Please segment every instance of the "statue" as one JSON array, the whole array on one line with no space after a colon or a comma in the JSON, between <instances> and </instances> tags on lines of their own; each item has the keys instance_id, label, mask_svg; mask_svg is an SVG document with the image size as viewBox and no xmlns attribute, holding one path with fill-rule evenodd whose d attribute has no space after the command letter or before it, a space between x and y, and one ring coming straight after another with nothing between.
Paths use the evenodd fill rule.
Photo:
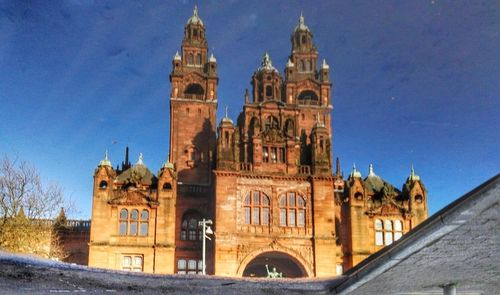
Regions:
<instances>
[{"instance_id":1,"label":"statue","mask_svg":"<svg viewBox=\"0 0 500 295\"><path fill-rule=\"evenodd\" d=\"M265 266L266 266L267 274L268 272L267 278L283 278L283 274L278 272L277 271L276 266L275 268L274 266L272 271L269 270L267 263Z\"/></svg>"}]
</instances>

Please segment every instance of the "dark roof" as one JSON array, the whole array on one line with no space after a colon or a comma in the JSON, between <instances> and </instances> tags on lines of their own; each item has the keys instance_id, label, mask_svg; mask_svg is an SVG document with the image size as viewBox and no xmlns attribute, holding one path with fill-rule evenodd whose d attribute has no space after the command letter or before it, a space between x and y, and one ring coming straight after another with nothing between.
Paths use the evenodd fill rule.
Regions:
<instances>
[{"instance_id":1,"label":"dark roof","mask_svg":"<svg viewBox=\"0 0 500 295\"><path fill-rule=\"evenodd\" d=\"M139 183L147 185L153 185L157 183L157 178L145 165L141 164L136 164L119 174L116 179L120 182Z\"/></svg>"}]
</instances>

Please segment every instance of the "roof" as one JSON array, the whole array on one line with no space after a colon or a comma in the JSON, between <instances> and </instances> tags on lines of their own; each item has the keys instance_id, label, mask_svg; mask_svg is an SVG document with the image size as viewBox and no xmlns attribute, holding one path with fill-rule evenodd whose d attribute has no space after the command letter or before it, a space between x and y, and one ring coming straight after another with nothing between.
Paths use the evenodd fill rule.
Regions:
<instances>
[{"instance_id":1,"label":"roof","mask_svg":"<svg viewBox=\"0 0 500 295\"><path fill-rule=\"evenodd\" d=\"M148 185L156 184L157 180L156 176L146 167L142 160L142 154L140 154L138 162L131 167L119 174L116 179L117 181L121 182L138 183Z\"/></svg>"},{"instance_id":2,"label":"roof","mask_svg":"<svg viewBox=\"0 0 500 295\"><path fill-rule=\"evenodd\" d=\"M500 175L496 175L485 183L458 199L432 216L396 242L371 256L345 274L346 280L340 283L332 281L331 294L442 294L442 286L456 284L457 294L496 294L500 288L500 254L499 232L500 224L499 204L500 198Z\"/></svg>"}]
</instances>

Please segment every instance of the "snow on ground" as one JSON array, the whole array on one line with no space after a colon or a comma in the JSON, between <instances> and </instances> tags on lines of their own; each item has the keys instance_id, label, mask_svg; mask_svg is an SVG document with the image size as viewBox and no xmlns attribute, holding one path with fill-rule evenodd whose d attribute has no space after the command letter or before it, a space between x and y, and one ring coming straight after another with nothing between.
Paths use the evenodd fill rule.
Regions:
<instances>
[{"instance_id":1,"label":"snow on ground","mask_svg":"<svg viewBox=\"0 0 500 295\"><path fill-rule=\"evenodd\" d=\"M162 275L137 273L100 269L37 258L25 255L19 255L0 251L0 294L47 294L70 293L109 294L133 294L137 293L148 294L236 294L240 295L249 294L325 294L330 286L336 282L331 280L305 279L266 279L232 278L210 276L188 275Z\"/></svg>"}]
</instances>

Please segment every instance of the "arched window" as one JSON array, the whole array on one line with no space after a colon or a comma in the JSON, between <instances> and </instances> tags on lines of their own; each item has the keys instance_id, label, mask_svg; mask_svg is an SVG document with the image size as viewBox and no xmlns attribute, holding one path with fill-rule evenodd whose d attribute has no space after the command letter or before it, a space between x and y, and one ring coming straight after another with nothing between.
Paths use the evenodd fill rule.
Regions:
<instances>
[{"instance_id":1,"label":"arched window","mask_svg":"<svg viewBox=\"0 0 500 295\"><path fill-rule=\"evenodd\" d=\"M311 60L307 60L306 63L306 71L308 72L312 71L312 64Z\"/></svg>"},{"instance_id":2,"label":"arched window","mask_svg":"<svg viewBox=\"0 0 500 295\"><path fill-rule=\"evenodd\" d=\"M106 189L108 187L108 183L104 180L102 180L99 184L99 188L102 189Z\"/></svg>"},{"instance_id":3,"label":"arched window","mask_svg":"<svg viewBox=\"0 0 500 295\"><path fill-rule=\"evenodd\" d=\"M298 103L302 105L317 105L319 104L319 100L317 95L314 91L310 90L305 90L301 92L298 97Z\"/></svg>"},{"instance_id":4,"label":"arched window","mask_svg":"<svg viewBox=\"0 0 500 295\"><path fill-rule=\"evenodd\" d=\"M148 210L142 210L140 218L140 233L139 231L140 236L146 236L148 235L149 223L149 214Z\"/></svg>"},{"instance_id":5,"label":"arched window","mask_svg":"<svg viewBox=\"0 0 500 295\"><path fill-rule=\"evenodd\" d=\"M133 235L133 236L137 235L138 231L138 225L139 211L136 209L135 209L131 211L130 216L130 223L129 235Z\"/></svg>"},{"instance_id":6,"label":"arched window","mask_svg":"<svg viewBox=\"0 0 500 295\"><path fill-rule=\"evenodd\" d=\"M306 211L306 204L305 199L294 192L290 192L281 195L279 199L280 217L280 226L287 227L305 227Z\"/></svg>"},{"instance_id":7,"label":"arched window","mask_svg":"<svg viewBox=\"0 0 500 295\"><path fill-rule=\"evenodd\" d=\"M123 208L120 212L119 234L122 235L127 235L128 231L128 210L124 209Z\"/></svg>"},{"instance_id":8,"label":"arched window","mask_svg":"<svg viewBox=\"0 0 500 295\"><path fill-rule=\"evenodd\" d=\"M285 132L287 136L292 137L294 136L295 131L294 127L294 123L292 119L287 119L285 123Z\"/></svg>"},{"instance_id":9,"label":"arched window","mask_svg":"<svg viewBox=\"0 0 500 295\"><path fill-rule=\"evenodd\" d=\"M196 56L196 63L197 65L201 65L202 63L202 56L199 52Z\"/></svg>"},{"instance_id":10,"label":"arched window","mask_svg":"<svg viewBox=\"0 0 500 295\"><path fill-rule=\"evenodd\" d=\"M258 191L252 191L244 198L244 212L245 224L262 225L269 225L270 221L270 201L269 197L262 192Z\"/></svg>"},{"instance_id":11,"label":"arched window","mask_svg":"<svg viewBox=\"0 0 500 295\"><path fill-rule=\"evenodd\" d=\"M267 98L271 98L273 97L273 93L272 86L266 86L266 96Z\"/></svg>"},{"instance_id":12,"label":"arched window","mask_svg":"<svg viewBox=\"0 0 500 295\"><path fill-rule=\"evenodd\" d=\"M375 243L377 246L388 245L392 244L393 242L398 240L402 237L403 233L403 225L402 221L398 220L385 220L375 219Z\"/></svg>"},{"instance_id":13,"label":"arched window","mask_svg":"<svg viewBox=\"0 0 500 295\"><path fill-rule=\"evenodd\" d=\"M361 192L357 192L356 194L355 192L354 198L359 201L363 199L363 194Z\"/></svg>"},{"instance_id":14,"label":"arched window","mask_svg":"<svg viewBox=\"0 0 500 295\"><path fill-rule=\"evenodd\" d=\"M202 219L200 214L195 211L191 211L184 214L181 225L181 233L180 238L181 240L196 241L202 239L202 232L198 225L199 221Z\"/></svg>"},{"instance_id":15,"label":"arched window","mask_svg":"<svg viewBox=\"0 0 500 295\"><path fill-rule=\"evenodd\" d=\"M193 54L191 53L189 53L187 59L187 61L188 65L192 65L193 63Z\"/></svg>"},{"instance_id":16,"label":"arched window","mask_svg":"<svg viewBox=\"0 0 500 295\"><path fill-rule=\"evenodd\" d=\"M167 182L163 184L163 190L171 190L172 188L172 187L171 183Z\"/></svg>"},{"instance_id":17,"label":"arched window","mask_svg":"<svg viewBox=\"0 0 500 295\"><path fill-rule=\"evenodd\" d=\"M196 83L192 83L187 86L184 92L186 94L202 95L204 94L204 90L202 86L201 85Z\"/></svg>"},{"instance_id":18,"label":"arched window","mask_svg":"<svg viewBox=\"0 0 500 295\"><path fill-rule=\"evenodd\" d=\"M423 202L423 196L419 194L414 197L416 198L414 198L416 203L419 204Z\"/></svg>"},{"instance_id":19,"label":"arched window","mask_svg":"<svg viewBox=\"0 0 500 295\"><path fill-rule=\"evenodd\" d=\"M302 59L300 62L300 71L305 72L306 70L305 63Z\"/></svg>"}]
</instances>

